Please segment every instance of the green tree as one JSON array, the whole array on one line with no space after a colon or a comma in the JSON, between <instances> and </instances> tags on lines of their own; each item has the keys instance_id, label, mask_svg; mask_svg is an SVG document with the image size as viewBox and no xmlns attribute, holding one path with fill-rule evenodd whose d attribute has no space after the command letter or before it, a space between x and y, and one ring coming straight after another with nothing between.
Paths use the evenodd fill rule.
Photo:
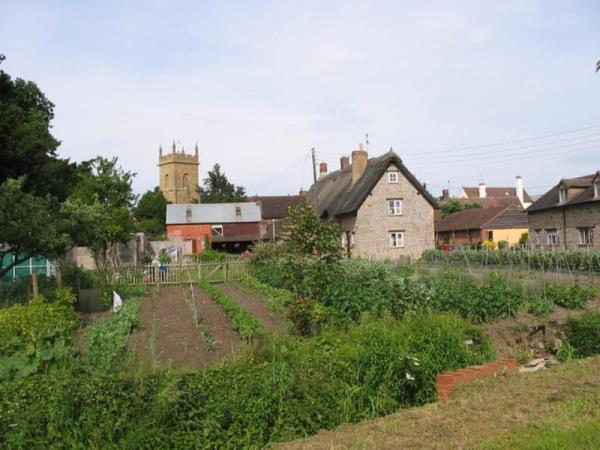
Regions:
<instances>
[{"instance_id":1,"label":"green tree","mask_svg":"<svg viewBox=\"0 0 600 450\"><path fill-rule=\"evenodd\" d=\"M50 132L50 123L54 116L54 105L48 100L35 83L17 78L13 80L5 71L0 71L0 184L9 179L17 179L26 175L22 185L23 191L42 196L49 194L62 201L70 194L77 182L76 166L67 159L59 159L55 153L60 143Z\"/></svg>"},{"instance_id":2,"label":"green tree","mask_svg":"<svg viewBox=\"0 0 600 450\"><path fill-rule=\"evenodd\" d=\"M442 204L441 208L442 214L442 219L456 212L474 209L481 208L481 205L477 203L464 203L456 199L449 199Z\"/></svg>"},{"instance_id":3,"label":"green tree","mask_svg":"<svg viewBox=\"0 0 600 450\"><path fill-rule=\"evenodd\" d=\"M284 240L284 244L291 253L314 258L329 262L335 261L341 259L342 255L341 236L342 230L337 224L325 222L318 217L308 203L304 199L302 202L290 207L289 214L284 223L283 232Z\"/></svg>"},{"instance_id":4,"label":"green tree","mask_svg":"<svg viewBox=\"0 0 600 450\"><path fill-rule=\"evenodd\" d=\"M42 255L48 258L62 258L70 245L70 238L66 231L66 223L59 211L58 201L50 195L43 197L34 195L23 190L25 180L21 178L17 180L9 179L0 184L0 279L16 265L33 256ZM9 256L15 255L14 262Z\"/></svg>"},{"instance_id":5,"label":"green tree","mask_svg":"<svg viewBox=\"0 0 600 450\"><path fill-rule=\"evenodd\" d=\"M133 211L134 216L137 222L137 226L138 230L154 236L163 235L165 232L167 200L157 186L154 190L150 190L144 193L140 198Z\"/></svg>"},{"instance_id":6,"label":"green tree","mask_svg":"<svg viewBox=\"0 0 600 450\"><path fill-rule=\"evenodd\" d=\"M117 163L117 158L107 159L100 156L92 160L82 163L79 172L79 183L76 189L64 204L63 210L70 218L70 232L77 245L87 246L90 250L99 269L119 266L119 244L125 244L131 239L135 229L131 209L136 197L132 193L131 183L135 174L123 170Z\"/></svg>"},{"instance_id":7,"label":"green tree","mask_svg":"<svg viewBox=\"0 0 600 450\"><path fill-rule=\"evenodd\" d=\"M204 187L198 187L198 191L200 195L202 203L216 203L239 202L246 200L245 188L235 185L229 181L224 172L221 172L220 164L215 164L212 170L208 172L208 177L203 180Z\"/></svg>"}]
</instances>

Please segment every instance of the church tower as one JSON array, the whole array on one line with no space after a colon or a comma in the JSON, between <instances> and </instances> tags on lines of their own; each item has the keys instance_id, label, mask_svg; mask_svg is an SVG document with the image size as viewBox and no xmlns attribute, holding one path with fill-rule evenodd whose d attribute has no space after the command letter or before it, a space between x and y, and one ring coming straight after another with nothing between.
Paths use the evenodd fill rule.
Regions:
<instances>
[{"instance_id":1,"label":"church tower","mask_svg":"<svg viewBox=\"0 0 600 450\"><path fill-rule=\"evenodd\" d=\"M174 141L171 153L163 155L162 147L159 147L159 187L168 202L175 204L188 203L198 203L200 199L197 189L198 183L198 169L199 165L198 148L197 143L194 150L194 154L186 154L183 147L178 151Z\"/></svg>"}]
</instances>

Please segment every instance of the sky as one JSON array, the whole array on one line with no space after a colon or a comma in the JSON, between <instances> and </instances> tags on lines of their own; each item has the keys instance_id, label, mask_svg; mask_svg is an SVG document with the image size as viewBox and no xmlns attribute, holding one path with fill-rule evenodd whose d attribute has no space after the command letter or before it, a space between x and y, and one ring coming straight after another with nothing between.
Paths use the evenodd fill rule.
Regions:
<instances>
[{"instance_id":1,"label":"sky","mask_svg":"<svg viewBox=\"0 0 600 450\"><path fill-rule=\"evenodd\" d=\"M453 1L131 1L52 1L0 0L0 52L7 57L0 67L12 76L34 81L56 106L52 133L62 142L58 154L74 161L117 156L124 169L135 172L134 190L139 194L158 185L158 146L169 150L173 142L191 152L198 142L201 178L218 162L233 183L246 187L248 193L266 195L293 194L311 185L310 149L315 148L317 162L326 161L331 171L339 168L339 158L368 140L369 156L378 156L392 148L435 196L448 185L454 195L462 185L514 186L516 175L523 175L526 190L540 195L561 179L600 171L600 74L594 71L600 56L600 1L507 0Z\"/></svg>"}]
</instances>

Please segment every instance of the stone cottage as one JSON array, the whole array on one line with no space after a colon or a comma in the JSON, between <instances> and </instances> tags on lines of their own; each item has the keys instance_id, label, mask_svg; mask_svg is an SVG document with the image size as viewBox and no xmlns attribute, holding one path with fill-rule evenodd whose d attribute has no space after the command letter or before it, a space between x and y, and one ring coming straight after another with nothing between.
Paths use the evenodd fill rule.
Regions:
<instances>
[{"instance_id":1,"label":"stone cottage","mask_svg":"<svg viewBox=\"0 0 600 450\"><path fill-rule=\"evenodd\" d=\"M597 234L600 227L600 170L593 174L574 178L563 179L531 205L527 210L529 226L529 241L532 249L543 250L564 250L587 249L600 250L600 244Z\"/></svg>"},{"instance_id":2,"label":"stone cottage","mask_svg":"<svg viewBox=\"0 0 600 450\"><path fill-rule=\"evenodd\" d=\"M346 155L340 159L340 169L329 174L325 163L320 164L320 177L316 184L311 187L307 199L319 216L326 220L338 222L344 231L342 243L349 255L368 259L391 260L420 257L424 250L435 248L434 231L434 211L439 208L438 204L425 188L404 165L400 157L391 150L380 157L370 158L361 145L358 150L352 151L352 162Z\"/></svg>"}]
</instances>

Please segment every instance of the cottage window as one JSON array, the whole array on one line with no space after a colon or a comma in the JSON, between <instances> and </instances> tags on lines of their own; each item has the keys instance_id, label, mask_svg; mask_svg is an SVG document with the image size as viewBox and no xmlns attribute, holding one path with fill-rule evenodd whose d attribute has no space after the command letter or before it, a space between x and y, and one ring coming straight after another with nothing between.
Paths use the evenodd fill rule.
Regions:
<instances>
[{"instance_id":1,"label":"cottage window","mask_svg":"<svg viewBox=\"0 0 600 450\"><path fill-rule=\"evenodd\" d=\"M404 247L404 231L392 231L389 233L390 237L390 247L393 248L400 248Z\"/></svg>"},{"instance_id":2,"label":"cottage window","mask_svg":"<svg viewBox=\"0 0 600 450\"><path fill-rule=\"evenodd\" d=\"M396 171L390 171L392 172L388 172L388 183L393 184L398 183L398 172Z\"/></svg>"},{"instance_id":3,"label":"cottage window","mask_svg":"<svg viewBox=\"0 0 600 450\"><path fill-rule=\"evenodd\" d=\"M401 215L402 213L402 199L388 199L388 214L391 215Z\"/></svg>"},{"instance_id":4,"label":"cottage window","mask_svg":"<svg viewBox=\"0 0 600 450\"><path fill-rule=\"evenodd\" d=\"M547 244L553 246L557 246L560 242L558 233L556 229L548 229L546 230L547 238Z\"/></svg>"},{"instance_id":5,"label":"cottage window","mask_svg":"<svg viewBox=\"0 0 600 450\"><path fill-rule=\"evenodd\" d=\"M218 236L222 237L224 236L224 232L223 225L212 225L211 228L211 235L214 236Z\"/></svg>"},{"instance_id":6,"label":"cottage window","mask_svg":"<svg viewBox=\"0 0 600 450\"><path fill-rule=\"evenodd\" d=\"M559 190L559 203L565 203L567 200L567 189L564 187L560 187Z\"/></svg>"},{"instance_id":7,"label":"cottage window","mask_svg":"<svg viewBox=\"0 0 600 450\"><path fill-rule=\"evenodd\" d=\"M592 245L593 243L593 228L591 227L579 227L581 228L577 228L578 234L578 241L579 245Z\"/></svg>"},{"instance_id":8,"label":"cottage window","mask_svg":"<svg viewBox=\"0 0 600 450\"><path fill-rule=\"evenodd\" d=\"M595 183L594 181L594 198L600 198L600 181L596 181Z\"/></svg>"}]
</instances>

